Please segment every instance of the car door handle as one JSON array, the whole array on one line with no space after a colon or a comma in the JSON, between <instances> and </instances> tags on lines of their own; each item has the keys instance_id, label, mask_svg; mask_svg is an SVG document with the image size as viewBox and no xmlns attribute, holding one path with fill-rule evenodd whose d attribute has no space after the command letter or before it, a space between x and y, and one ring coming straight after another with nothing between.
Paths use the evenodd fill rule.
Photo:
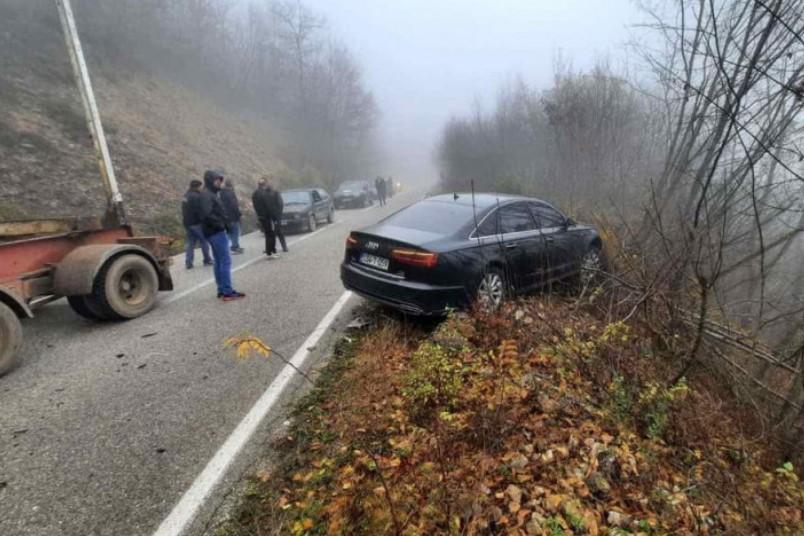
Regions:
<instances>
[{"instance_id":1,"label":"car door handle","mask_svg":"<svg viewBox=\"0 0 804 536\"><path fill-rule=\"evenodd\" d=\"M545 239L548 242L554 242L555 238L551 236L546 236Z\"/></svg>"},{"instance_id":2,"label":"car door handle","mask_svg":"<svg viewBox=\"0 0 804 536\"><path fill-rule=\"evenodd\" d=\"M516 243L509 243L505 244L505 246L506 249L514 249L518 247L518 244Z\"/></svg>"}]
</instances>

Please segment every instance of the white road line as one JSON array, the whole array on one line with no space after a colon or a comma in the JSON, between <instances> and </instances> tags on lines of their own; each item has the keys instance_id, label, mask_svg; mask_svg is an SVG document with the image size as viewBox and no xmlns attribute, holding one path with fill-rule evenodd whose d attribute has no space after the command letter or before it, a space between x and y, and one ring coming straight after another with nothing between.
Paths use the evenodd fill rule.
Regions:
<instances>
[{"instance_id":1,"label":"white road line","mask_svg":"<svg viewBox=\"0 0 804 536\"><path fill-rule=\"evenodd\" d=\"M162 301L163 304L169 304L181 299L199 290L215 283L215 278L210 278L183 291L173 294L168 298ZM333 228L344 222L335 222L310 233L306 234L294 240L289 241L287 245L292 246L326 230ZM237 266L232 269L232 273L235 273L262 260L266 260L266 256L260 255Z\"/></svg>"},{"instance_id":2,"label":"white road line","mask_svg":"<svg viewBox=\"0 0 804 536\"><path fill-rule=\"evenodd\" d=\"M275 378L264 393L227 439L156 531L153 536L180 536L193 520L201 507L221 480L231 464L252 436L264 418L276 403L296 372L291 365L286 365ZM297 368L302 368L312 349L318 342L353 294L346 290L292 357L290 363Z\"/></svg>"}]
</instances>

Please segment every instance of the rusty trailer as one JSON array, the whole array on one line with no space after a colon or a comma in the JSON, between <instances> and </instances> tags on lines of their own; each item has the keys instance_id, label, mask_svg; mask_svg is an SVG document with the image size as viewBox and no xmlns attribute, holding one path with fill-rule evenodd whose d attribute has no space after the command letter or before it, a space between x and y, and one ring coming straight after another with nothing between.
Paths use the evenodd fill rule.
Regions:
<instances>
[{"instance_id":1,"label":"rusty trailer","mask_svg":"<svg viewBox=\"0 0 804 536\"><path fill-rule=\"evenodd\" d=\"M65 296L73 310L81 316L98 321L126 320L138 317L150 311L156 304L158 291L173 290L170 272L169 239L161 237L136 237L128 222L116 179L69 0L56 0L66 44L86 114L88 128L92 137L107 201L107 209L102 218L84 218L26 221L0 223L0 376L14 367L23 341L21 319L33 317L37 308Z\"/></svg>"}]
</instances>

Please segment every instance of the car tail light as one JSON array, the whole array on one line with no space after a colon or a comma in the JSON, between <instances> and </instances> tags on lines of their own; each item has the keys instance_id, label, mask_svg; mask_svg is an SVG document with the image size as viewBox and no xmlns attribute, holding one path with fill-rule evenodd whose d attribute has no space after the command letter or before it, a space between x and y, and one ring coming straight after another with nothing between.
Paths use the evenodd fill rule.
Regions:
<instances>
[{"instance_id":1,"label":"car tail light","mask_svg":"<svg viewBox=\"0 0 804 536\"><path fill-rule=\"evenodd\" d=\"M427 268L431 268L435 267L438 261L438 255L435 253L404 249L394 249L391 253L391 258L400 263Z\"/></svg>"},{"instance_id":2,"label":"car tail light","mask_svg":"<svg viewBox=\"0 0 804 536\"><path fill-rule=\"evenodd\" d=\"M358 240L351 235L349 235L346 239L346 250L355 248L358 244Z\"/></svg>"}]
</instances>

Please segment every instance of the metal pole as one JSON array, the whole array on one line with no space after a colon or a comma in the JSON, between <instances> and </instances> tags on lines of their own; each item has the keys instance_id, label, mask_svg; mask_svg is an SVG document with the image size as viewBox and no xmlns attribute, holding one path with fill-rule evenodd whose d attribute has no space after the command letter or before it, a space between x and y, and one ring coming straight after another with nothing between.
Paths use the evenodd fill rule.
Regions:
<instances>
[{"instance_id":1,"label":"metal pole","mask_svg":"<svg viewBox=\"0 0 804 536\"><path fill-rule=\"evenodd\" d=\"M101 176L107 195L109 212L116 216L118 224L125 225L127 221L123 204L123 199L118 186L105 135L94 94L71 6L70 0L56 0L66 44L85 111L88 125L92 136Z\"/></svg>"}]
</instances>

